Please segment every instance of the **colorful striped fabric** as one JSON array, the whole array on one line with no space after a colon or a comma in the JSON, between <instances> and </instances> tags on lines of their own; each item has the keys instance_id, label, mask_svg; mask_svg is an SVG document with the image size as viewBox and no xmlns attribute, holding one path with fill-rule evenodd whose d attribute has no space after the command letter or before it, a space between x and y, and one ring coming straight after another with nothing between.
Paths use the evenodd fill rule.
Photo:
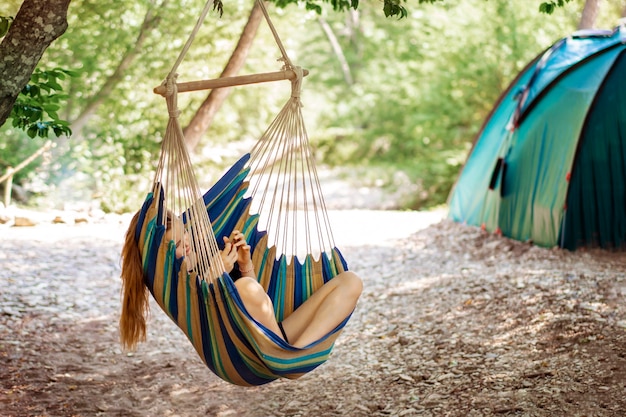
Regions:
<instances>
[{"instance_id":1,"label":"colorful striped fabric","mask_svg":"<svg viewBox=\"0 0 626 417\"><path fill-rule=\"evenodd\" d=\"M136 235L143 258L145 283L159 305L187 336L203 361L214 373L227 382L244 386L261 385L279 378L295 379L314 369L326 361L340 332L351 317L346 317L336 328L318 341L304 348L293 347L251 317L243 304L232 279L227 273L211 282L201 279L195 272L187 273L181 269L182 259L176 259L174 242L164 240L165 227L156 222L163 207L163 190L157 185L154 191L148 195L142 207ZM243 198L247 190L246 178L248 154L238 162L205 194L204 198L218 243L223 244L222 236L228 236L236 229L242 231L251 247L258 280L265 289L274 303L277 320L281 321L297 308L316 290L339 273L348 269L339 249L333 248L316 259L309 255L302 262L294 256L276 255L276 248L267 246L267 233L258 230L258 216L249 214L250 198Z\"/></svg>"}]
</instances>

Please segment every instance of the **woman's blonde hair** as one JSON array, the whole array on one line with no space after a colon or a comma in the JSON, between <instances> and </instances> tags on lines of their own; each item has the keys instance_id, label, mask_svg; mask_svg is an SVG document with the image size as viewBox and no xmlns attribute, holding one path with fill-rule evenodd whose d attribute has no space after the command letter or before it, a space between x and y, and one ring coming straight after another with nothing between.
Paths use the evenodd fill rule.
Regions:
<instances>
[{"instance_id":1,"label":"woman's blonde hair","mask_svg":"<svg viewBox=\"0 0 626 417\"><path fill-rule=\"evenodd\" d=\"M138 223L139 211L132 219L126 234L125 240L122 251L122 266L121 270L122 288L122 309L119 323L120 327L120 333L122 348L130 350L134 350L137 344L146 340L146 324L149 311L149 293L148 289L144 284L142 261L141 254L135 236L135 231Z\"/></svg>"}]
</instances>

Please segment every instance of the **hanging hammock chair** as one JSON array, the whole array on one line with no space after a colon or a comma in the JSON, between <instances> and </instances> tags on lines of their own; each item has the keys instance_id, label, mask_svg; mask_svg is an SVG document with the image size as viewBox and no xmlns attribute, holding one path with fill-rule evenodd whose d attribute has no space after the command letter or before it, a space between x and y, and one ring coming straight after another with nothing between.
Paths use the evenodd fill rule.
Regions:
<instances>
[{"instance_id":1,"label":"hanging hammock chair","mask_svg":"<svg viewBox=\"0 0 626 417\"><path fill-rule=\"evenodd\" d=\"M242 386L261 385L279 378L295 379L314 369L326 361L339 334L349 319L350 314L334 329L317 341L302 348L292 346L253 318L246 310L231 276L226 272L219 252L223 247L223 237L229 237L234 230L241 231L249 244L257 278L272 300L278 322L287 317L326 282L348 268L334 242L301 111L300 92L301 81L306 72L290 62L270 20L262 1L258 1L282 54L283 69L277 72L176 84L176 70L209 8L209 1L174 67L164 82L154 91L165 96L170 115L152 188L141 209L135 235L142 257L145 284L158 304L186 335L205 364L218 376L228 382ZM203 195L196 179L178 119L177 92L269 81L291 79L292 96L250 152L240 159ZM165 234L168 212L179 216L196 257L192 269L190 259L176 257L176 243Z\"/></svg>"}]
</instances>

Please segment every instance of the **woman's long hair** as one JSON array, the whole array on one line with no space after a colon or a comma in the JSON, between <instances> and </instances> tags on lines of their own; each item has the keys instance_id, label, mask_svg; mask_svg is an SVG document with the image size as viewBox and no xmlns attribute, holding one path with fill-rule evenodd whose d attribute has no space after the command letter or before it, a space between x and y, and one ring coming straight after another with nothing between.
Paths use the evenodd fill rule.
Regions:
<instances>
[{"instance_id":1,"label":"woman's long hair","mask_svg":"<svg viewBox=\"0 0 626 417\"><path fill-rule=\"evenodd\" d=\"M119 323L120 327L120 331L121 343L124 349L134 350L137 344L146 340L146 323L149 310L149 293L147 288L144 284L142 261L140 250L135 238L135 230L138 223L139 211L132 219L126 233L125 242L122 251L122 266L121 270L122 288L122 309Z\"/></svg>"}]
</instances>

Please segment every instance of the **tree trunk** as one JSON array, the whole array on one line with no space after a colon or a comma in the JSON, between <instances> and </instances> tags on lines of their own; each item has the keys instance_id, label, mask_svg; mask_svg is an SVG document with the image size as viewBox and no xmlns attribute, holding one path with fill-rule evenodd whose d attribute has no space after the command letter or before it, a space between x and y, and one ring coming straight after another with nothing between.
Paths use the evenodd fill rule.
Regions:
<instances>
[{"instance_id":1,"label":"tree trunk","mask_svg":"<svg viewBox=\"0 0 626 417\"><path fill-rule=\"evenodd\" d=\"M201 138L209 128L211 123L222 104L230 92L230 88L218 88L211 91L208 96L200 106L187 126L183 130L187 147L191 153L199 143ZM221 74L221 77L235 76L243 66L255 37L263 15L262 11L256 2L255 2L250 14L249 18L243 30L237 45L224 69Z\"/></svg>"},{"instance_id":2,"label":"tree trunk","mask_svg":"<svg viewBox=\"0 0 626 417\"><path fill-rule=\"evenodd\" d=\"M0 126L4 124L8 117L20 92L29 81L32 74L47 47L67 30L67 12L70 0L25 0L21 6L6 36L0 45L0 72L1 76L0 89Z\"/></svg>"},{"instance_id":3,"label":"tree trunk","mask_svg":"<svg viewBox=\"0 0 626 417\"><path fill-rule=\"evenodd\" d=\"M594 28L600 5L601 0L586 0L582 13L581 19L578 26L578 30L585 29L590 29Z\"/></svg>"},{"instance_id":4,"label":"tree trunk","mask_svg":"<svg viewBox=\"0 0 626 417\"><path fill-rule=\"evenodd\" d=\"M114 89L123 79L125 71L130 67L135 59L139 56L144 43L151 31L157 27L160 20L159 14L155 13L155 9L151 7L147 10L138 35L135 42L127 51L124 55L113 73L106 80L100 89L94 96L90 98L87 104L76 119L71 124L73 141L78 142L82 138L81 133L82 130L101 104L108 98ZM163 1L159 7L163 7L167 1Z\"/></svg>"},{"instance_id":5,"label":"tree trunk","mask_svg":"<svg viewBox=\"0 0 626 417\"><path fill-rule=\"evenodd\" d=\"M328 23L323 17L319 17L318 22L326 36L341 67L342 72L344 76L344 79L347 85L351 85L354 83L351 72L350 66L346 58L342 48L334 32L331 27Z\"/></svg>"}]
</instances>

